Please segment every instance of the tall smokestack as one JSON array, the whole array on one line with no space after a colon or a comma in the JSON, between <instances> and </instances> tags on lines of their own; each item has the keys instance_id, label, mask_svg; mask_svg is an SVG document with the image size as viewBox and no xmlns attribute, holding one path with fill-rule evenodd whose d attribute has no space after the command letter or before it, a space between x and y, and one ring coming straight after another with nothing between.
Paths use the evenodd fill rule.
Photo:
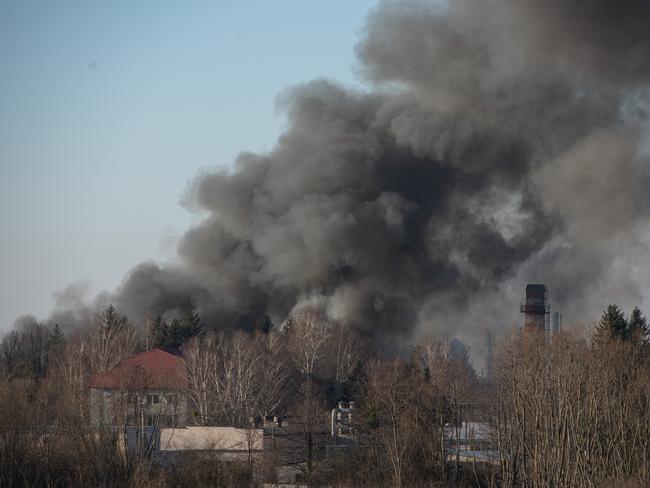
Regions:
<instances>
[{"instance_id":1,"label":"tall smokestack","mask_svg":"<svg viewBox=\"0 0 650 488\"><path fill-rule=\"evenodd\" d=\"M548 291L546 286L542 284L528 284L526 287L526 303L521 305L521 312L524 313L524 333L537 333L544 337L546 330L546 326L550 312L550 307L547 303L548 295Z\"/></svg>"}]
</instances>

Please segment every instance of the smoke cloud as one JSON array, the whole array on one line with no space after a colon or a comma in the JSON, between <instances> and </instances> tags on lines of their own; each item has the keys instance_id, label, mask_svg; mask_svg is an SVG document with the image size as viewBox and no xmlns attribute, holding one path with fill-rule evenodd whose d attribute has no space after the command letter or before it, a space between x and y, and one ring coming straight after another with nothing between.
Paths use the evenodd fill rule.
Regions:
<instances>
[{"instance_id":1,"label":"smoke cloud","mask_svg":"<svg viewBox=\"0 0 650 488\"><path fill-rule=\"evenodd\" d=\"M383 2L371 13L357 50L360 73L372 88L362 93L323 79L290 88L279 100L288 117L288 128L269 154L242 153L230 168L197 175L185 197L187 207L206 213L202 222L182 236L177 268L145 263L133 269L109 299L136 322L194 302L207 323L217 328L252 327L268 314L277 322L305 303L323 308L332 318L344 320L386 347L431 332L481 340L483 327L512 326L526 282L547 283L554 303L569 319L594 319L608 302L643 305L643 288L647 285L650 202L648 196L650 37L650 4L643 0L451 0L447 3L416 0Z\"/></svg>"}]
</instances>

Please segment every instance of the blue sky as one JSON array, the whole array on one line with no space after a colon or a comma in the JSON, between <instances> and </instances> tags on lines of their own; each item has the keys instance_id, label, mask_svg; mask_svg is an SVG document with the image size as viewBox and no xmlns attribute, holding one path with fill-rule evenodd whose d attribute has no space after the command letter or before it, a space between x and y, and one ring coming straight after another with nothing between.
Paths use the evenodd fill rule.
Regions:
<instances>
[{"instance_id":1,"label":"blue sky","mask_svg":"<svg viewBox=\"0 0 650 488\"><path fill-rule=\"evenodd\" d=\"M54 303L52 293L76 282L86 282L93 292L116 287L128 269L142 260L173 261L176 239L197 218L178 204L188 183L200 169L229 164L240 150L265 151L271 148L285 121L274 105L275 97L291 84L325 76L349 84L360 83L355 74L354 46L361 33L366 13L378 2L374 0L187 1L56 1L4 0L0 1L0 313L0 330L7 329L18 315L32 313L45 318Z\"/></svg>"}]
</instances>

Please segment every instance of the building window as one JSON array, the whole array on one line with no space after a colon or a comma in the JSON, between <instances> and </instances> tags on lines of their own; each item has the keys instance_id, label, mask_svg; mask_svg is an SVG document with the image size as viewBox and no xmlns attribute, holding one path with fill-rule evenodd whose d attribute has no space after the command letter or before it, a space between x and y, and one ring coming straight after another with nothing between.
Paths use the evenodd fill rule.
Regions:
<instances>
[{"instance_id":1,"label":"building window","mask_svg":"<svg viewBox=\"0 0 650 488\"><path fill-rule=\"evenodd\" d=\"M158 405L160 402L159 395L157 394L149 394L151 395L147 395L148 403L152 405Z\"/></svg>"}]
</instances>

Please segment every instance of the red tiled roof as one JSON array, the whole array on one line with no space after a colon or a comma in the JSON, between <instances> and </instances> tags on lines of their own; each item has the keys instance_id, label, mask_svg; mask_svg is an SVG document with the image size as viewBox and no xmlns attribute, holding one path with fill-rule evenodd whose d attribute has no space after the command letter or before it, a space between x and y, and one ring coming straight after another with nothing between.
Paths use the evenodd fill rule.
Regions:
<instances>
[{"instance_id":1,"label":"red tiled roof","mask_svg":"<svg viewBox=\"0 0 650 488\"><path fill-rule=\"evenodd\" d=\"M178 389L186 387L187 380L185 363L183 359L159 349L154 349L150 351L137 354L118 363L111 371L97 374L91 378L90 387L100 389Z\"/></svg>"}]
</instances>

